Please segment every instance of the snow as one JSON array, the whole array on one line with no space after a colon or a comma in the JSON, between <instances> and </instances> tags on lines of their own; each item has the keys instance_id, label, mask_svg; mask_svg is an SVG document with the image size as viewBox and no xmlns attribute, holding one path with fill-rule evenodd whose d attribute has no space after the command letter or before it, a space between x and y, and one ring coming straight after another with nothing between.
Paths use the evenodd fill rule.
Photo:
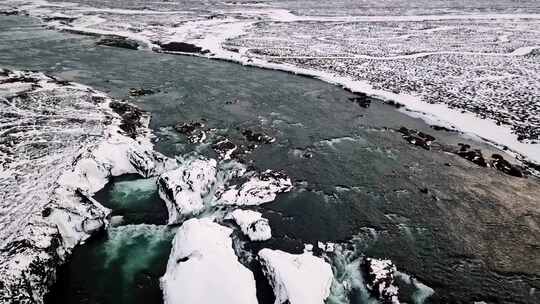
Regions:
<instances>
[{"instance_id":1,"label":"snow","mask_svg":"<svg viewBox=\"0 0 540 304\"><path fill-rule=\"evenodd\" d=\"M371 258L363 258L362 265L366 270L367 274L366 283L367 288L381 301L395 304L399 304L398 295L398 288L394 283L394 274L398 271L391 260L387 260Z\"/></svg>"},{"instance_id":2,"label":"snow","mask_svg":"<svg viewBox=\"0 0 540 304\"><path fill-rule=\"evenodd\" d=\"M267 240L271 238L271 228L267 219L263 218L261 213L255 211L249 210L236 209L232 212L228 214L225 218L234 220L241 229L244 234L248 236L250 240L255 241L263 241Z\"/></svg>"},{"instance_id":3,"label":"snow","mask_svg":"<svg viewBox=\"0 0 540 304\"><path fill-rule=\"evenodd\" d=\"M278 193L287 192L292 189L292 183L289 177L278 172L272 172L271 170L267 170L262 173L251 176L249 180L239 186L233 185L228 188L222 193L221 193L217 202L218 204L231 205L258 205L274 201Z\"/></svg>"},{"instance_id":4,"label":"snow","mask_svg":"<svg viewBox=\"0 0 540 304\"><path fill-rule=\"evenodd\" d=\"M333 273L330 265L322 259L314 256L308 252L301 254L291 254L279 250L263 249L257 254L264 268L263 270L272 285L276 299L275 303L280 304L288 301L292 304L323 304L325 300L330 294L330 289L333 279Z\"/></svg>"},{"instance_id":5,"label":"snow","mask_svg":"<svg viewBox=\"0 0 540 304\"><path fill-rule=\"evenodd\" d=\"M15 85L8 88L0 87L0 94L10 103L5 107L0 107L0 123L19 131L5 134L9 140L1 143L0 160L0 196L4 198L0 203L0 283L3 287L0 291L0 298L19 299L22 303L30 298L40 302L55 276L56 267L67 258L75 246L83 242L96 232L108 226L109 210L90 196L107 184L110 177L127 173L156 174L161 170L169 170L175 166L175 162L153 151L150 141L151 135L146 126L149 121L142 121L139 136L135 139L124 135L119 126L123 121L109 106L111 99L104 94L82 85L63 82L40 73L2 70L2 78ZM134 162L134 151L147 157L145 161ZM16 141L21 145L12 145L9 141ZM27 87L20 83L32 85Z\"/></svg>"},{"instance_id":6,"label":"snow","mask_svg":"<svg viewBox=\"0 0 540 304\"><path fill-rule=\"evenodd\" d=\"M169 213L169 224L179 223L183 220L203 213L221 205L257 205L273 201L279 193L292 190L292 182L285 174L268 170L262 173L251 171L247 174L245 166L235 161L226 161L218 163L217 160L200 156L184 158L176 169L162 173L158 179L158 193L165 202ZM241 177L248 180L239 185L235 184L231 185L232 179Z\"/></svg>"},{"instance_id":7,"label":"snow","mask_svg":"<svg viewBox=\"0 0 540 304\"><path fill-rule=\"evenodd\" d=\"M217 163L215 159L196 158L184 161L177 169L161 174L158 180L158 189L160 197L166 202L169 214L169 224L177 223L187 216L199 214L205 207L205 201L212 197L214 185L217 183L217 168L216 170Z\"/></svg>"},{"instance_id":8,"label":"snow","mask_svg":"<svg viewBox=\"0 0 540 304\"><path fill-rule=\"evenodd\" d=\"M208 219L190 219L182 224L175 236L165 275L161 279L161 287L164 292L164 304L191 303L201 304L208 303L252 304L257 303L254 275L248 269L239 262L234 252L230 236L232 229L217 224Z\"/></svg>"}]
</instances>

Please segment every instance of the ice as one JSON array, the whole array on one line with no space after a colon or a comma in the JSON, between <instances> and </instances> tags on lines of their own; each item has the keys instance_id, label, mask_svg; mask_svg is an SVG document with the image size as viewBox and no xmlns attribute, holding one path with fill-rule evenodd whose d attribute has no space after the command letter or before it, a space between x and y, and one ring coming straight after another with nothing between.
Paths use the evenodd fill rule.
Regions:
<instances>
[{"instance_id":1,"label":"ice","mask_svg":"<svg viewBox=\"0 0 540 304\"><path fill-rule=\"evenodd\" d=\"M248 236L250 240L255 241L263 241L267 240L271 238L271 228L267 219L263 218L261 213L255 211L249 210L236 209L227 215L225 219L230 219L234 220L241 229L244 234Z\"/></svg>"},{"instance_id":2,"label":"ice","mask_svg":"<svg viewBox=\"0 0 540 304\"><path fill-rule=\"evenodd\" d=\"M389 260L370 258L365 257L362 261L361 266L366 274L366 286L373 296L385 303L399 304L398 295L398 288L394 282L394 275L397 271L395 265Z\"/></svg>"},{"instance_id":3,"label":"ice","mask_svg":"<svg viewBox=\"0 0 540 304\"><path fill-rule=\"evenodd\" d=\"M214 186L217 182L217 163L215 159L195 158L183 162L177 169L163 173L158 180L158 189L160 197L165 201L169 212L169 224L178 223L187 216L199 214L205 207L205 202L212 198Z\"/></svg>"},{"instance_id":4,"label":"ice","mask_svg":"<svg viewBox=\"0 0 540 304\"><path fill-rule=\"evenodd\" d=\"M281 304L287 301L292 304L323 304L330 294L330 290L333 279L333 273L330 265L322 259L314 256L308 252L301 254L291 254L279 250L263 249L258 253L259 258L264 269L263 270L273 288L276 297L275 304Z\"/></svg>"},{"instance_id":5,"label":"ice","mask_svg":"<svg viewBox=\"0 0 540 304\"><path fill-rule=\"evenodd\" d=\"M217 224L208 219L190 219L183 223L177 232L173 242L173 248L167 266L166 273L161 279L161 285L164 295L164 304L189 303L203 304L208 303L252 304L257 303L254 275L248 269L239 262L234 252L230 236L232 229Z\"/></svg>"},{"instance_id":6,"label":"ice","mask_svg":"<svg viewBox=\"0 0 540 304\"><path fill-rule=\"evenodd\" d=\"M292 189L292 183L289 177L284 174L268 170L259 174L255 174L249 178L249 180L239 186L237 185L233 185L227 188L224 192L220 194L217 203L227 205L258 205L274 201L278 193L287 192Z\"/></svg>"},{"instance_id":7,"label":"ice","mask_svg":"<svg viewBox=\"0 0 540 304\"><path fill-rule=\"evenodd\" d=\"M203 213L221 205L257 205L273 201L278 193L290 191L292 183L287 175L269 170L260 173L253 171L246 173L245 166L235 161L226 161L218 163L218 161L200 156L194 156L182 160L178 168L161 174L158 180L158 189L160 197L165 201L169 214L169 224L179 223L183 220ZM238 184L232 184L232 179L241 177L245 181Z\"/></svg>"}]
</instances>

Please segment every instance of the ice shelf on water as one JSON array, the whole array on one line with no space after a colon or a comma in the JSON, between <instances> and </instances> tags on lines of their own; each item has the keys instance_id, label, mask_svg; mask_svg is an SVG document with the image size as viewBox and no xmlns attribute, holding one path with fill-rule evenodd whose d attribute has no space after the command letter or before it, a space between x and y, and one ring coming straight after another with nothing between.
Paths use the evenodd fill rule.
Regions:
<instances>
[{"instance_id":1,"label":"ice shelf on water","mask_svg":"<svg viewBox=\"0 0 540 304\"><path fill-rule=\"evenodd\" d=\"M287 301L292 304L323 304L330 294L330 289L333 278L332 270L330 264L308 252L301 254L291 254L279 250L263 249L257 254L263 266L263 270L273 288L276 299L276 303L283 303Z\"/></svg>"},{"instance_id":2,"label":"ice shelf on water","mask_svg":"<svg viewBox=\"0 0 540 304\"><path fill-rule=\"evenodd\" d=\"M233 230L213 222L210 218L204 219L191 219L184 222L177 232L173 241L173 248L170 256L165 275L161 279L165 304L188 303L209 303L253 304L257 302L254 277L251 271L240 263L233 249L230 235Z\"/></svg>"},{"instance_id":3,"label":"ice shelf on water","mask_svg":"<svg viewBox=\"0 0 540 304\"><path fill-rule=\"evenodd\" d=\"M263 218L261 213L255 211L249 210L236 209L227 215L224 219L230 219L234 220L241 229L244 234L248 236L250 240L255 241L262 241L267 240L271 238L271 229L269 223L267 219Z\"/></svg>"}]
</instances>

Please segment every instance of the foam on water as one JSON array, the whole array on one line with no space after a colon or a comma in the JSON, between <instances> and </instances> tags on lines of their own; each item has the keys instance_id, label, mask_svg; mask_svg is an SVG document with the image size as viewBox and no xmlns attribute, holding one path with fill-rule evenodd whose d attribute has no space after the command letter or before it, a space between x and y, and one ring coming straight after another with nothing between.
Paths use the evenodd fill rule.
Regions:
<instances>
[{"instance_id":1,"label":"foam on water","mask_svg":"<svg viewBox=\"0 0 540 304\"><path fill-rule=\"evenodd\" d=\"M370 297L365 285L360 269L361 255L358 251L349 249L342 245L336 245L334 248L334 254L330 255L331 264L334 275L334 280L331 289L331 293L327 301L330 304L337 304L360 303L373 304L378 303L378 301Z\"/></svg>"},{"instance_id":2,"label":"foam on water","mask_svg":"<svg viewBox=\"0 0 540 304\"><path fill-rule=\"evenodd\" d=\"M412 301L416 304L420 304L424 303L427 298L434 294L434 290L428 286L420 282L412 276L402 272L398 271L395 274L398 279L402 280L405 284L413 285L416 289L412 295Z\"/></svg>"},{"instance_id":3,"label":"foam on water","mask_svg":"<svg viewBox=\"0 0 540 304\"><path fill-rule=\"evenodd\" d=\"M159 258L163 247L172 240L173 234L167 227L142 224L140 225L134 225L122 226L112 229L108 232L109 238L103 246L103 251L105 252L104 269L109 269L114 265L120 269L124 287L132 286L132 282L138 274L143 272Z\"/></svg>"},{"instance_id":4,"label":"foam on water","mask_svg":"<svg viewBox=\"0 0 540 304\"><path fill-rule=\"evenodd\" d=\"M157 191L156 178L150 178L146 179L140 179L127 181L123 181L115 182L112 188L111 193L111 201L116 203L123 204L129 204L131 199L141 200L148 199Z\"/></svg>"},{"instance_id":5,"label":"foam on water","mask_svg":"<svg viewBox=\"0 0 540 304\"><path fill-rule=\"evenodd\" d=\"M123 278L127 283L134 278L136 274L140 272L152 264L151 261L159 257L159 248L170 242L174 235L174 230L166 226L140 224L138 225L131 225L121 226L109 229L107 241L103 244L104 264L105 269L112 267L114 265L121 268Z\"/></svg>"}]
</instances>

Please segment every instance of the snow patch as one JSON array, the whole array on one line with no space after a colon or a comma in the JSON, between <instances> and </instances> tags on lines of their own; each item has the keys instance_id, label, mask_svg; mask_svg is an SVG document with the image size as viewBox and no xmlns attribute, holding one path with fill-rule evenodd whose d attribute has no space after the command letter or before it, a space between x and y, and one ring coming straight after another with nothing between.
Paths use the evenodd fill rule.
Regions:
<instances>
[{"instance_id":1,"label":"snow patch","mask_svg":"<svg viewBox=\"0 0 540 304\"><path fill-rule=\"evenodd\" d=\"M189 303L209 303L252 304L257 302L254 276L248 269L239 262L234 252L231 237L232 229L217 224L208 219L189 219L179 228L173 241L172 251L167 266L166 273L161 279L161 287L164 292L164 304Z\"/></svg>"},{"instance_id":2,"label":"snow patch","mask_svg":"<svg viewBox=\"0 0 540 304\"><path fill-rule=\"evenodd\" d=\"M330 288L332 284L333 276L332 270L330 265L322 259L314 256L308 252L301 254L291 254L279 250L263 249L257 254L264 268L263 270L273 288L276 299L275 304L283 303L287 301L292 304L323 304L330 294Z\"/></svg>"},{"instance_id":3,"label":"snow patch","mask_svg":"<svg viewBox=\"0 0 540 304\"><path fill-rule=\"evenodd\" d=\"M220 194L217 204L232 205L258 205L274 201L278 193L287 192L292 189L292 183L289 177L282 173L267 170L262 173L251 176L248 181L240 185L233 185L227 188L224 192Z\"/></svg>"},{"instance_id":4,"label":"snow patch","mask_svg":"<svg viewBox=\"0 0 540 304\"><path fill-rule=\"evenodd\" d=\"M187 216L199 214L205 208L205 201L211 197L213 188L217 181L217 163L215 159L195 158L183 162L177 169L163 173L158 180L158 189L160 197L165 201L169 214L169 224L177 223Z\"/></svg>"},{"instance_id":5,"label":"snow patch","mask_svg":"<svg viewBox=\"0 0 540 304\"><path fill-rule=\"evenodd\" d=\"M244 234L248 236L250 240L255 241L263 241L267 240L271 238L271 228L267 219L263 218L261 213L255 211L249 210L245 210L237 209L227 215L225 219L230 219L234 220L241 229Z\"/></svg>"}]
</instances>

